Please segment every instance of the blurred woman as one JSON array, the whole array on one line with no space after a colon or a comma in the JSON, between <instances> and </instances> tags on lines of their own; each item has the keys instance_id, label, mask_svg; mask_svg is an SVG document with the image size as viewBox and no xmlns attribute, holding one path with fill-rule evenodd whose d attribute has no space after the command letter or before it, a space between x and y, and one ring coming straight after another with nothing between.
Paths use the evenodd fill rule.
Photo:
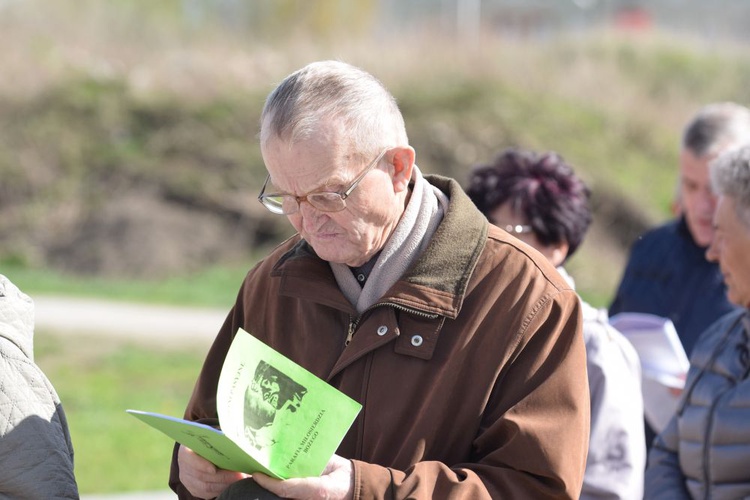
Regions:
<instances>
[{"instance_id":1,"label":"blurred woman","mask_svg":"<svg viewBox=\"0 0 750 500\"><path fill-rule=\"evenodd\" d=\"M750 496L750 337L750 317L747 309L750 305L750 145L723 155L710 166L712 188L719 197L714 218L714 237L706 253L709 260L718 262L726 285L728 300L744 308L727 314L709 327L700 337L692 354L684 393L676 414L662 433L657 437L649 454L649 463L646 473L646 499L710 498L715 500L745 498Z\"/></svg>"},{"instance_id":2,"label":"blurred woman","mask_svg":"<svg viewBox=\"0 0 750 500\"><path fill-rule=\"evenodd\" d=\"M573 281L562 266L581 244L592 218L589 202L590 191L559 154L552 152L541 154L529 151L507 150L496 157L491 164L476 167L472 172L467 192L477 206L491 222L511 233L543 254L573 286ZM606 310L597 310L582 300L584 321L583 331L587 353L587 362L591 401L591 430L587 463L581 499L605 498L642 499L645 462L645 445L640 367L637 353L622 334L609 325Z\"/></svg>"}]
</instances>

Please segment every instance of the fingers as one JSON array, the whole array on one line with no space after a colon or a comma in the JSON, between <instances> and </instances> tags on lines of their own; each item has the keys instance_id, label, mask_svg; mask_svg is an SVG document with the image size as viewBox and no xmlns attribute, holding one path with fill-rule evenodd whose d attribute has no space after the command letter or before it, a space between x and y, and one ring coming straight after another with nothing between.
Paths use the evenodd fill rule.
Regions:
<instances>
[{"instance_id":1,"label":"fingers","mask_svg":"<svg viewBox=\"0 0 750 500\"><path fill-rule=\"evenodd\" d=\"M348 491L348 483L346 488L341 485L322 477L295 478L284 480L278 480L258 473L254 473L253 478L257 484L280 497L289 499L320 500L343 500L352 497L347 495Z\"/></svg>"},{"instance_id":2,"label":"fingers","mask_svg":"<svg viewBox=\"0 0 750 500\"><path fill-rule=\"evenodd\" d=\"M331 459L320 477L314 477L290 479L281 481L259 473L253 474L253 479L262 487L283 498L297 499L344 500L352 499L353 492L353 469L350 461L341 457L334 455Z\"/></svg>"},{"instance_id":3,"label":"fingers","mask_svg":"<svg viewBox=\"0 0 750 500\"><path fill-rule=\"evenodd\" d=\"M188 448L180 446L178 453L179 477L181 482L193 496L200 498L213 498L217 496L231 484L247 476L246 474L220 469L207 460L201 457Z\"/></svg>"},{"instance_id":4,"label":"fingers","mask_svg":"<svg viewBox=\"0 0 750 500\"><path fill-rule=\"evenodd\" d=\"M346 469L351 472L351 464L350 460L334 454L329 461L326 466L322 474L322 475L326 475L330 474L336 470L341 469Z\"/></svg>"},{"instance_id":5,"label":"fingers","mask_svg":"<svg viewBox=\"0 0 750 500\"><path fill-rule=\"evenodd\" d=\"M260 473L253 473L253 479L258 485L282 498L304 498L302 497L295 497L290 495L285 485L293 480L282 481L265 475Z\"/></svg>"}]
</instances>

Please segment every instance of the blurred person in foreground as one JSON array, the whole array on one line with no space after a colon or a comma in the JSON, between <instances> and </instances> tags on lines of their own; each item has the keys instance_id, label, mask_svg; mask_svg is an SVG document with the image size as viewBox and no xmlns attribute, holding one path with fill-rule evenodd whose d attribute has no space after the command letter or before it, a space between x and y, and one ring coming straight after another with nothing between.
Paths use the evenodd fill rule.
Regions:
<instances>
[{"instance_id":1,"label":"blurred person in foreground","mask_svg":"<svg viewBox=\"0 0 750 500\"><path fill-rule=\"evenodd\" d=\"M632 246L628 262L609 311L610 316L622 312L639 312L653 314L671 319L687 355L690 356L698 336L715 320L732 310L734 306L726 299L726 289L717 264L706 260L705 253L713 234L712 217L717 203L710 186L708 164L723 152L750 142L750 110L737 104L726 102L707 105L698 111L684 129L679 160L679 190L675 197L678 205L672 209L678 214L676 218L642 235Z\"/></svg>"},{"instance_id":2,"label":"blurred person in foreground","mask_svg":"<svg viewBox=\"0 0 750 500\"><path fill-rule=\"evenodd\" d=\"M562 266L581 244L592 219L588 188L561 156L553 152L541 153L511 149L500 153L491 164L476 166L471 173L467 191L470 197L491 222L533 247L544 255L573 287L573 281ZM586 349L591 403L591 429L587 463L581 499L605 498L642 499L643 477L646 459L640 365L636 351L626 338L609 324L606 310L598 310L583 301L583 331Z\"/></svg>"},{"instance_id":3,"label":"blurred person in foreground","mask_svg":"<svg viewBox=\"0 0 750 500\"><path fill-rule=\"evenodd\" d=\"M690 358L690 366L684 391L677 412L665 429L656 439L649 453L646 475L646 499L710 498L716 500L750 498L750 360L750 316L747 309L750 305L750 145L740 149L726 153L711 165L711 183L719 198L713 221L714 229L712 241L706 253L708 259L719 264L727 289L728 300L741 307L716 321L701 335Z\"/></svg>"},{"instance_id":4,"label":"blurred person in foreground","mask_svg":"<svg viewBox=\"0 0 750 500\"><path fill-rule=\"evenodd\" d=\"M34 302L4 276L0 275L0 388L0 497L26 499L79 499L77 484L74 475L74 454L66 417L59 398L52 384L34 361L33 343L34 329Z\"/></svg>"},{"instance_id":5,"label":"blurred person in foreground","mask_svg":"<svg viewBox=\"0 0 750 500\"><path fill-rule=\"evenodd\" d=\"M327 61L310 64L286 77L268 97L261 118L260 145L268 176L258 198L272 213L285 216L299 233L280 245L248 273L233 307L211 348L186 411L186 418L217 425L216 390L222 363L239 326L360 402L364 407L321 476L280 481L259 474L240 482L246 475L216 468L183 446L176 445L170 483L181 498L201 497L242 498L244 489L253 490L252 480L281 497L344 499L399 498L439 499L544 498L577 498L581 488L589 431L589 403L580 307L576 294L542 256L529 254L518 240L488 223L454 180L420 174L396 100L374 76L342 62Z\"/></svg>"}]
</instances>

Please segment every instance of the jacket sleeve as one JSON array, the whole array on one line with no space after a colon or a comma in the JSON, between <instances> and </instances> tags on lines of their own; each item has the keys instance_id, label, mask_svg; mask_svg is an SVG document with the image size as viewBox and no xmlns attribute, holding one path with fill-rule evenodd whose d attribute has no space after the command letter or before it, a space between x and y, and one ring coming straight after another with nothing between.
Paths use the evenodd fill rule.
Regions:
<instances>
[{"instance_id":1,"label":"jacket sleeve","mask_svg":"<svg viewBox=\"0 0 750 500\"><path fill-rule=\"evenodd\" d=\"M655 439L648 456L648 463L645 475L645 491L644 498L652 500L669 500L690 499L685 483L686 479L681 470L677 451L679 438L678 431L678 416L674 415L664 430Z\"/></svg>"},{"instance_id":2,"label":"jacket sleeve","mask_svg":"<svg viewBox=\"0 0 750 500\"><path fill-rule=\"evenodd\" d=\"M3 375L3 382L0 386L0 401L6 398L13 404L0 406L0 472L0 498L39 498L78 499L78 490L74 472L73 452L67 425L67 421L61 405L55 402L55 394L47 379L36 366L30 362L15 366L5 365L0 357L0 371Z\"/></svg>"},{"instance_id":3,"label":"jacket sleeve","mask_svg":"<svg viewBox=\"0 0 750 500\"><path fill-rule=\"evenodd\" d=\"M585 349L582 337L580 304L574 292L568 290L556 294L529 314L519 337L517 348L499 375L482 415L482 423L474 439L474 453L466 463L448 464L432 461L418 462L407 470L399 470L354 460L354 500L416 498L488 499L509 498L578 498L584 473L589 433L589 397L585 363Z\"/></svg>"},{"instance_id":4,"label":"jacket sleeve","mask_svg":"<svg viewBox=\"0 0 750 500\"><path fill-rule=\"evenodd\" d=\"M219 423L216 407L216 396L219 377L222 365L238 327L241 326L241 307L236 305L229 313L214 342L208 353L188 404L184 415L185 419L217 427ZM196 499L182 484L179 478L179 468L177 457L180 444L176 442L173 449L169 479L169 486L177 495L180 500L192 500Z\"/></svg>"}]
</instances>

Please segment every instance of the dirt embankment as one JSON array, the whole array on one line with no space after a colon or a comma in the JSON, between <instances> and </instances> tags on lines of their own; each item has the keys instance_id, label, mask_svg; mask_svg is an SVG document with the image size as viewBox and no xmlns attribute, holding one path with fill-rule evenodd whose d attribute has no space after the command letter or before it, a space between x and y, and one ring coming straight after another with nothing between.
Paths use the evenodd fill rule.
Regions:
<instances>
[{"instance_id":1,"label":"dirt embankment","mask_svg":"<svg viewBox=\"0 0 750 500\"><path fill-rule=\"evenodd\" d=\"M133 94L121 81L74 80L24 100L0 99L0 183L0 260L20 261L34 267L48 267L74 274L155 279L182 274L211 265L246 258L255 248L283 240L292 230L283 217L270 216L255 199L265 173L257 142L257 119L262 101L261 95L229 95L206 102L183 103L176 95L145 98ZM402 96L401 103L409 125L411 142L419 153L417 161L424 172L448 175L464 183L471 163L486 161L503 148L519 144L517 121L481 112L489 101L497 100L496 88L475 88L469 93L461 84L429 99L420 93ZM595 224L572 265L582 288L593 286L608 294L619 274L630 242L650 224L649 212L600 177L594 195ZM506 97L498 112L506 113L509 106L528 106ZM577 137L586 133L574 130L565 132Z\"/></svg>"}]
</instances>

